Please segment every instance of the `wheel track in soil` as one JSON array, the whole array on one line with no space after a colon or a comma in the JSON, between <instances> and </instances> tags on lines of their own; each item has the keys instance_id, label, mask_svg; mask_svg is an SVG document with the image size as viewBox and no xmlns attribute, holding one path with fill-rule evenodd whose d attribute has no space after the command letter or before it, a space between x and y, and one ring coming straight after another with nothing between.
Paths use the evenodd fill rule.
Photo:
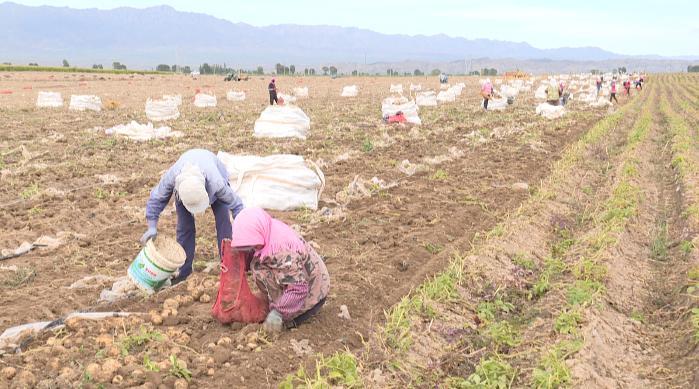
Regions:
<instances>
[{"instance_id":1,"label":"wheel track in soil","mask_svg":"<svg viewBox=\"0 0 699 389\"><path fill-rule=\"evenodd\" d=\"M647 141L640 145L636 156L640 161L640 175L637 181L642 190L637 216L632 218L622 234L619 248L610 254L605 296L606 303L592 309L591 321L583 333L588 336L601 337L589 351L582 350L574 363L574 378L585 379L576 383L578 387L602 386L628 387L687 388L696 386L692 371L678 354L677 350L686 348L674 333L677 300L686 260L678 244L685 239L691 240L695 232L689 231L682 216L685 208L682 191L677 182L678 178L671 167L672 153L668 145L672 139L667 121L656 103L651 109L653 119ZM665 81L661 77L662 88L655 88L653 97L658 104L669 93ZM585 371L584 364L597 371ZM625 268L633 269L630 274Z\"/></svg>"}]
</instances>

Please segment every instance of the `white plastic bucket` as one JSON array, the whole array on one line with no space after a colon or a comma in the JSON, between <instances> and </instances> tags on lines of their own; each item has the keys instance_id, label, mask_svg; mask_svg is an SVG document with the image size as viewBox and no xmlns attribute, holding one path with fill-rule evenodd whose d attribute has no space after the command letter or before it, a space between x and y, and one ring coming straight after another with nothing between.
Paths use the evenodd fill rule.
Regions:
<instances>
[{"instance_id":1,"label":"white plastic bucket","mask_svg":"<svg viewBox=\"0 0 699 389\"><path fill-rule=\"evenodd\" d=\"M170 238L159 236L156 241L150 239L136 257L129 267L127 272L130 279L141 289L150 294L159 290L172 275L176 271L184 264L186 255L182 247L174 240Z\"/></svg>"}]
</instances>

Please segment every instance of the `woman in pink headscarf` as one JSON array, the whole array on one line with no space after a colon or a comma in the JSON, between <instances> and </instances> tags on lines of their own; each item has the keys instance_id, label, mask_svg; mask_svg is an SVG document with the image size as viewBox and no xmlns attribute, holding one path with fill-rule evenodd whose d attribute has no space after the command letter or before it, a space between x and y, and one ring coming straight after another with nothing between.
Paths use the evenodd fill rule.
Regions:
<instances>
[{"instance_id":1,"label":"woman in pink headscarf","mask_svg":"<svg viewBox=\"0 0 699 389\"><path fill-rule=\"evenodd\" d=\"M324 303L329 291L329 276L323 260L316 252L298 233L282 222L273 218L261 208L252 207L243 209L234 220L231 244L234 250L252 252L250 267L254 279L259 289L269 297L270 311L263 326L267 332L279 332L283 327L292 328L316 314Z\"/></svg>"}]
</instances>

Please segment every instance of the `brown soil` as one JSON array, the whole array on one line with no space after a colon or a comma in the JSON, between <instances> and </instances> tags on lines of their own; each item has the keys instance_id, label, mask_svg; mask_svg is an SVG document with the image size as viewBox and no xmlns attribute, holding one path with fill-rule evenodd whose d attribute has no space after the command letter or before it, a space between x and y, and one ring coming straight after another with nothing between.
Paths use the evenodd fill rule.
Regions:
<instances>
[{"instance_id":1,"label":"brown soil","mask_svg":"<svg viewBox=\"0 0 699 389\"><path fill-rule=\"evenodd\" d=\"M251 136L254 121L266 104L265 78L236 84L225 83L218 77L114 76L26 73L2 80L2 89L15 90L14 94L0 96L0 110L5 121L0 142L4 164L0 188L0 222L4 227L0 248L12 248L43 235L63 235L65 243L55 250L37 250L2 264L34 270L34 276L18 285L0 284L3 307L0 328L41 320L51 320L77 310L159 311L163 323L154 327L168 338L130 351L138 360L136 364L97 337L106 334L115 342L140 330L140 319L115 319L100 323L74 323L65 330L28 343L23 355L3 355L0 363L30 372L43 384L92 384L110 373L102 374L109 358L117 359L123 368L137 366L143 379L121 372L125 382L116 386L158 381L170 388L176 384L165 368L159 373L143 372L142 361L146 353L156 364L167 360L171 353L186 361L195 375L189 387L267 387L309 359L309 353L295 353L292 341L307 339L311 352L331 353L345 348L358 349L383 317L383 312L423 280L443 267L452 251L469 249L473 237L488 230L529 197L529 192L512 189L512 183L528 183L533 187L546 177L563 150L605 113L577 110L560 120L550 121L534 116L532 97L519 98L512 108L499 114L479 111L477 80L464 78L465 94L452 104L420 110L423 126L387 126L381 123L379 105L394 80L387 78L282 78L277 81L283 91L297 85L309 85L310 98L297 103L312 119L311 137L305 142L256 139ZM195 147L246 154L295 153L313 160L324 159L327 185L321 206L335 207L334 197L358 175L367 180L375 176L398 186L349 203L344 221L310 223L306 212L275 213L281 220L300 225L305 237L319 245L331 275L332 291L320 317L274 340L254 339L255 327L222 327L213 321L208 311L216 291L216 276L196 273L190 281L148 299L133 299L110 306L95 304L100 288L84 290L67 289L75 281L94 273L121 276L139 249L138 239L145 228L142 211L150 189L162 173L185 150ZM106 128L132 120L146 121L143 109L146 98L178 93L183 95L182 117L170 125L186 134L182 139L140 143L106 136L93 127ZM71 94L96 94L118 102L118 108L97 113L33 108L38 90L57 90L68 100ZM197 259L214 260L216 251L212 215L208 212L198 221ZM453 146L464 154L408 177L396 168L404 158L414 163L449 154ZM220 102L216 109L197 109L188 103L197 87L217 93ZM494 130L507 134L473 147L465 134L482 130L486 135ZM160 232L174 236L175 217L168 208L160 221ZM225 91L233 88L245 91L249 99L242 103L225 102ZM359 85L360 97L348 99L339 98L341 86L350 83ZM100 376L85 380L84 369L92 362L100 363ZM434 88L438 84L431 78L400 79ZM352 320L339 319L340 305L348 305ZM182 297L173 315L166 298ZM362 151L367 139L373 141L373 151ZM337 156L352 151L348 160L335 162ZM99 175L114 175L117 181L104 181ZM73 373L59 374L68 366Z\"/></svg>"}]
</instances>

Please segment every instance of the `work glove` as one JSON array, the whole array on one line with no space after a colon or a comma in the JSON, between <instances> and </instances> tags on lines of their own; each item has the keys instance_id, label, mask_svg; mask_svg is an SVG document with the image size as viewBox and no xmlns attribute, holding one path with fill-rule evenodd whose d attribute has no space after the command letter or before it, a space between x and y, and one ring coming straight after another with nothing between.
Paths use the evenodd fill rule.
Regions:
<instances>
[{"instance_id":1,"label":"work glove","mask_svg":"<svg viewBox=\"0 0 699 389\"><path fill-rule=\"evenodd\" d=\"M263 329L269 334L281 332L283 325L283 321L280 313L275 310L271 310L268 314L266 319L263 324Z\"/></svg>"},{"instance_id":2,"label":"work glove","mask_svg":"<svg viewBox=\"0 0 699 389\"><path fill-rule=\"evenodd\" d=\"M149 226L147 230L142 236L140 240L140 241L144 246L149 239L154 239L157 235L157 220L156 222L148 221L148 226Z\"/></svg>"}]
</instances>

